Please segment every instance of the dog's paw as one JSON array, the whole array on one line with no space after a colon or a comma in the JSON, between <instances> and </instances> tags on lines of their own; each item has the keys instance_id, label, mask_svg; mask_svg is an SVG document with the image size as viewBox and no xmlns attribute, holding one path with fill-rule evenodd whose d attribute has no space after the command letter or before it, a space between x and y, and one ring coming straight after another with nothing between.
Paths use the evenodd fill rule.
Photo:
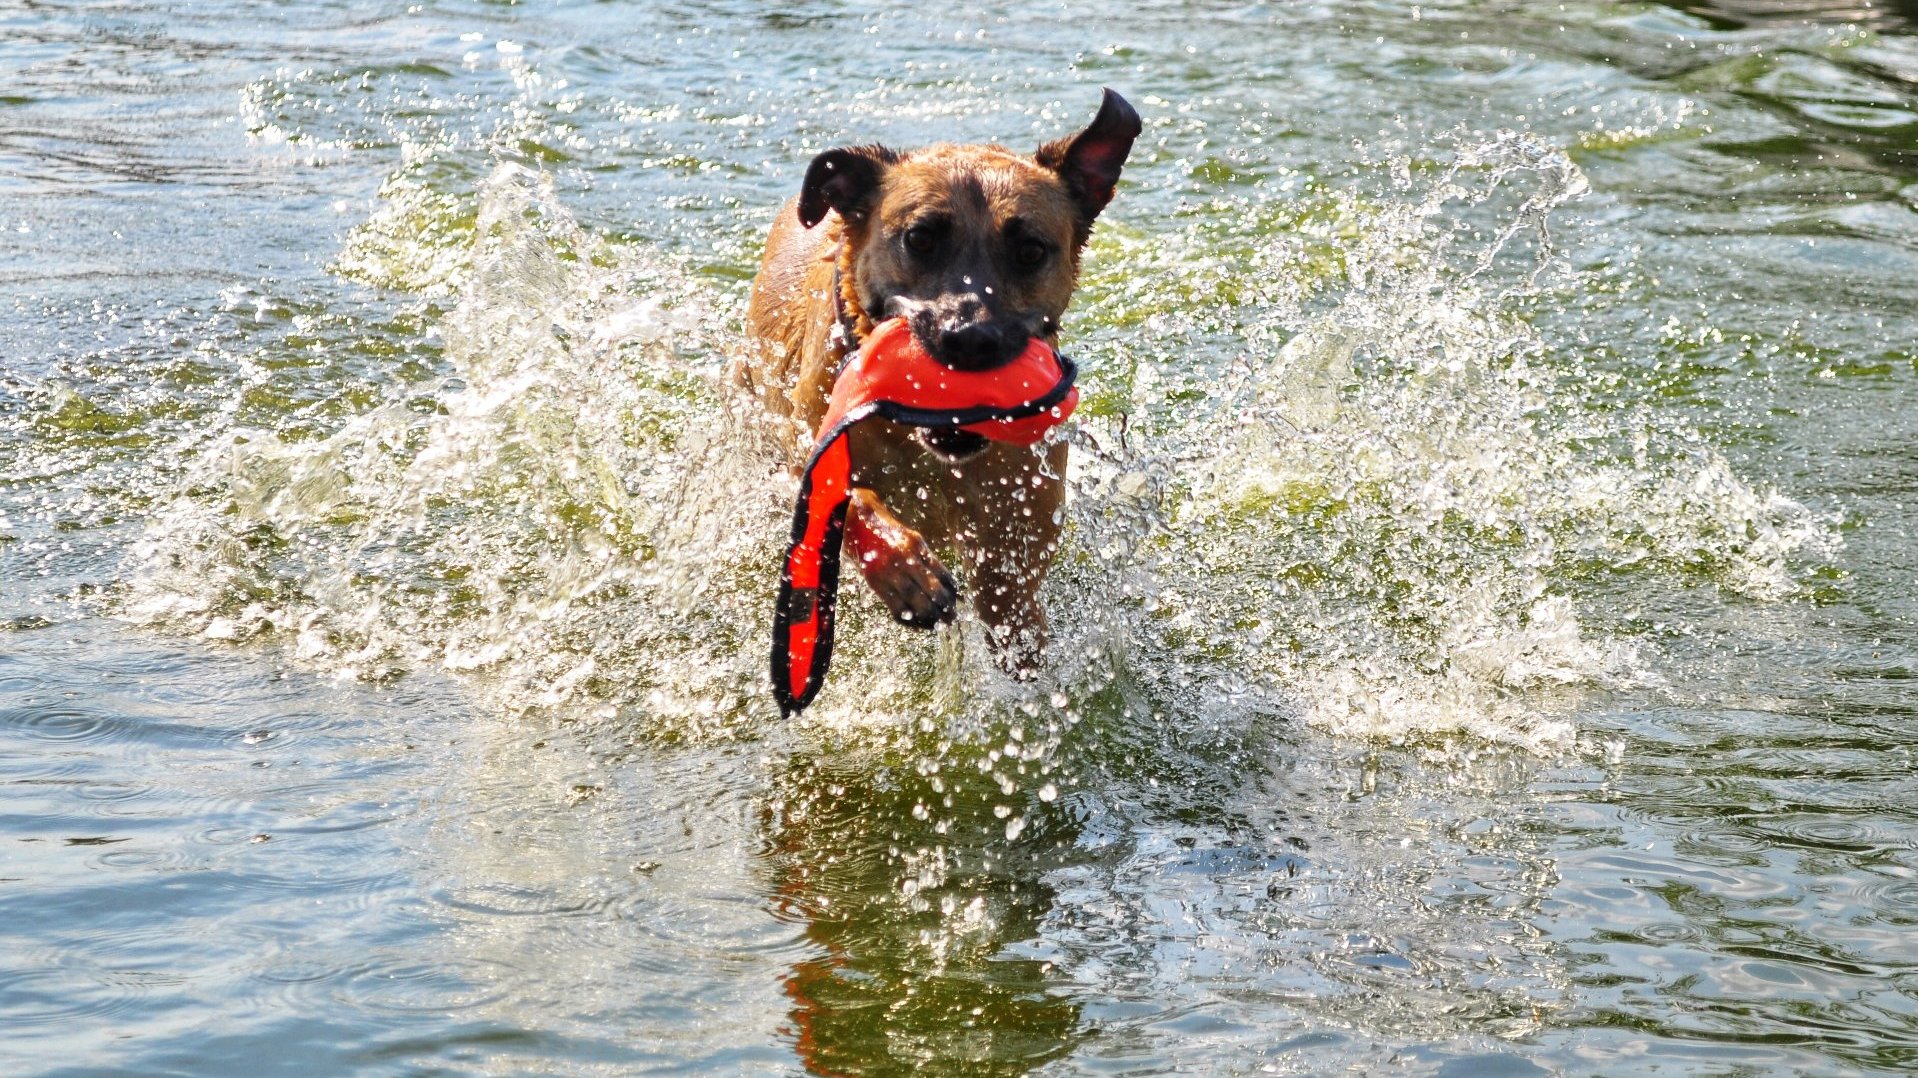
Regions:
<instances>
[{"instance_id":1,"label":"dog's paw","mask_svg":"<svg viewBox=\"0 0 1918 1078\"><path fill-rule=\"evenodd\" d=\"M918 552L897 556L890 550L880 552L862 565L868 583L897 621L910 627L931 629L954 620L958 601L958 582L922 542Z\"/></svg>"},{"instance_id":2,"label":"dog's paw","mask_svg":"<svg viewBox=\"0 0 1918 1078\"><path fill-rule=\"evenodd\" d=\"M989 560L974 565L972 576L974 606L984 627L993 658L1002 671L1016 680L1027 681L1035 677L1043 665L1049 630L1046 613L1036 593L1043 578L1043 569L1035 570L1016 561Z\"/></svg>"},{"instance_id":3,"label":"dog's paw","mask_svg":"<svg viewBox=\"0 0 1918 1078\"><path fill-rule=\"evenodd\" d=\"M958 582L931 551L922 535L900 522L870 490L855 489L845 531L846 550L878 597L901 624L927 630L955 619L958 601Z\"/></svg>"}]
</instances>

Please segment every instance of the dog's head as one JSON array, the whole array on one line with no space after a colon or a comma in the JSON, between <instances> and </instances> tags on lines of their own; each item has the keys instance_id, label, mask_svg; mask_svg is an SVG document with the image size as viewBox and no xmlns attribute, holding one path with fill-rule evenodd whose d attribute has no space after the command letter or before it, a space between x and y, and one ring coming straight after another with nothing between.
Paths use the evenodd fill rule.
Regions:
<instances>
[{"instance_id":1,"label":"dog's head","mask_svg":"<svg viewBox=\"0 0 1918 1078\"><path fill-rule=\"evenodd\" d=\"M991 370L1019 356L1034 336L1053 340L1076 283L1081 254L1095 219L1110 201L1122 167L1142 126L1138 114L1123 98L1107 89L1097 116L1081 133L1045 144L1030 158L996 146L940 144L904 154L877 145L827 150L810 164L797 208L801 223L811 229L833 210L843 219L851 268L849 298L872 320L904 316L923 347L942 364L965 371Z\"/></svg>"}]
</instances>

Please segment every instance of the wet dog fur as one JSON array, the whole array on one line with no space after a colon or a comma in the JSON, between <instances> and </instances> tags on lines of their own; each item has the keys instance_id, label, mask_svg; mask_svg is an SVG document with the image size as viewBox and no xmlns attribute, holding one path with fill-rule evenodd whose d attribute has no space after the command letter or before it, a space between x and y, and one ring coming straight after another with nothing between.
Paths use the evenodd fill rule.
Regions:
<instances>
[{"instance_id":1,"label":"wet dog fur","mask_svg":"<svg viewBox=\"0 0 1918 1078\"><path fill-rule=\"evenodd\" d=\"M841 323L861 338L884 318L905 317L920 345L942 363L964 370L990 370L1019 356L1034 336L1056 346L1060 320L1072 296L1093 223L1108 203L1142 122L1122 97L1107 89L1096 117L1084 130L1023 155L996 145L937 144L904 153L873 144L827 150L810 162L800 193L778 212L753 286L747 321L754 347L732 376L770 412L804 428L793 442L792 465L804 462L843 360L856 345ZM1027 448L953 431L935 436L873 419L852 434L853 490L844 534L847 551L881 601L901 623L926 629L953 619L959 586L936 552L956 556L967 573L974 607L1005 667L1027 671L1046 642L1047 622L1037 594L1059 543L1068 450L1064 443Z\"/></svg>"}]
</instances>

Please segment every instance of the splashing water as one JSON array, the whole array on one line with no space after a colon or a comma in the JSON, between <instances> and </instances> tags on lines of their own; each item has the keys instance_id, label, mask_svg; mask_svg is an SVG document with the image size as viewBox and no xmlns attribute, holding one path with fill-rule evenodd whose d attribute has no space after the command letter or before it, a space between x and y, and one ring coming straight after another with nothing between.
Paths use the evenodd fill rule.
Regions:
<instances>
[{"instance_id":1,"label":"splashing water","mask_svg":"<svg viewBox=\"0 0 1918 1078\"><path fill-rule=\"evenodd\" d=\"M135 554L139 568L125 610L136 619L182 624L216 640L282 634L298 658L355 677L384 678L418 665L487 672L489 686L509 711L586 700L601 714L616 703L692 701L700 721L721 725L738 707L755 641L701 606L735 613L748 581L724 579L728 559L746 562L776 509L770 472L750 458L751 439L713 440L725 421L711 391L711 367L724 354L685 275L641 254L615 251L580 231L538 176L509 164L485 181L459 305L439 327L454 374L439 386L411 387L322 440L294 443L263 430L233 430L204 460ZM364 274L396 237L367 228L344 260Z\"/></svg>"},{"instance_id":2,"label":"splashing water","mask_svg":"<svg viewBox=\"0 0 1918 1078\"><path fill-rule=\"evenodd\" d=\"M1510 132L1489 143L1467 146L1422 194L1401 168L1399 185L1413 196L1375 209L1342 206L1356 240L1342 255L1343 272L1317 289L1298 287L1312 256L1296 241L1261 252L1273 281L1226 389L1198 421L1174 432L1158 477L1171 490L1167 534L1151 558L1142 621L1156 627L1154 663L1174 662L1187 684L1261 684L1269 707L1293 701L1308 721L1341 736L1397 740L1451 733L1538 749L1568 746L1574 730L1555 713L1553 689L1653 678L1628 643L1585 632L1577 613L1583 579L1645 567L1701 575L1735 594L1774 599L1792 592L1791 559L1802 551L1829 555L1836 531L1793 500L1743 484L1720 456L1682 433L1661 441L1644 414L1602 414L1583 405L1578 362L1556 355L1519 312L1553 262L1545 226L1553 209L1585 192L1584 178L1563 154ZM1470 234L1451 211L1503 199L1501 228ZM1502 260L1520 262L1515 285L1500 291L1492 267ZM1531 251L1513 250L1532 233Z\"/></svg>"},{"instance_id":3,"label":"splashing water","mask_svg":"<svg viewBox=\"0 0 1918 1078\"><path fill-rule=\"evenodd\" d=\"M1007 684L984 662L974 626L932 641L893 631L874 602L849 602L840 668L814 722L935 731L930 715L1004 722L1050 715L1020 755L1048 761L1085 700L1120 684L1124 714L1219 731L1259 715L1295 713L1339 736L1400 740L1449 733L1542 749L1571 743L1555 701L1566 687L1653 678L1628 643L1586 629L1577 613L1587 580L1610 573L1687 573L1756 599L1788 594L1794 555L1829 550L1833 529L1787 497L1749 487L1697 439L1654 429L1647 417L1583 407L1577 358L1558 355L1522 314L1555 266L1545 226L1556 208L1584 192L1584 178L1563 154L1512 133L1465 148L1429 183L1395 166L1399 196L1374 207L1346 198L1330 214L1345 242L1334 273L1311 273L1312 236L1302 230L1257 252L1268 283L1249 297L1243 349L1209 401L1174 400L1155 372L1176 360L1141 341L1129 385L1093 380L1128 399L1078 434L1067 546L1050 590L1055 667L1036 687ZM228 640L275 633L303 660L355 677L384 678L421 664L478 673L507 710L563 706L602 717L633 711L652 734L720 732L763 707L765 603L789 491L771 430L728 400L716 376L741 334L726 300L654 254L597 240L576 224L540 175L506 164L481 184L470 238L450 247L441 229L421 269L416 185L388 183L388 204L352 237L339 271L460 297L438 328L454 373L438 386L413 386L322 439L297 442L264 430L232 430L204 460L138 549L126 614ZM1498 209L1500 228L1470 233L1458 207Z\"/></svg>"}]
</instances>

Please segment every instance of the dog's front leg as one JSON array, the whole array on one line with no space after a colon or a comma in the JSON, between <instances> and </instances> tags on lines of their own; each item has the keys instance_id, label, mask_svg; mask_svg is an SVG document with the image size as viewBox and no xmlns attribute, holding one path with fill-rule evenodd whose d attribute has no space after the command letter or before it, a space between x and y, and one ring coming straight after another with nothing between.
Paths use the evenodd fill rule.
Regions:
<instances>
[{"instance_id":1,"label":"dog's front leg","mask_svg":"<svg viewBox=\"0 0 1918 1078\"><path fill-rule=\"evenodd\" d=\"M973 569L974 607L985 627L995 660L1005 672L1019 678L1028 677L1038 669L1048 638L1049 622L1037 592L1045 574L1045 568L1025 560L999 557L982 561Z\"/></svg>"},{"instance_id":2,"label":"dog's front leg","mask_svg":"<svg viewBox=\"0 0 1918 1078\"><path fill-rule=\"evenodd\" d=\"M1064 487L1056 480L1046 480L1031 472L1019 472L1018 477L1023 497L997 501L995 511L981 513L968 527L967 556L975 610L988 631L988 638L1000 668L1019 678L1036 673L1048 640L1049 622L1039 593L1060 542ZM1054 474L1064 473L1064 446L1055 449L1051 464Z\"/></svg>"},{"instance_id":3,"label":"dog's front leg","mask_svg":"<svg viewBox=\"0 0 1918 1078\"><path fill-rule=\"evenodd\" d=\"M856 486L851 492L843 544L876 594L901 624L929 629L954 619L957 602L957 582L932 552L923 535L901 522L871 489Z\"/></svg>"}]
</instances>

